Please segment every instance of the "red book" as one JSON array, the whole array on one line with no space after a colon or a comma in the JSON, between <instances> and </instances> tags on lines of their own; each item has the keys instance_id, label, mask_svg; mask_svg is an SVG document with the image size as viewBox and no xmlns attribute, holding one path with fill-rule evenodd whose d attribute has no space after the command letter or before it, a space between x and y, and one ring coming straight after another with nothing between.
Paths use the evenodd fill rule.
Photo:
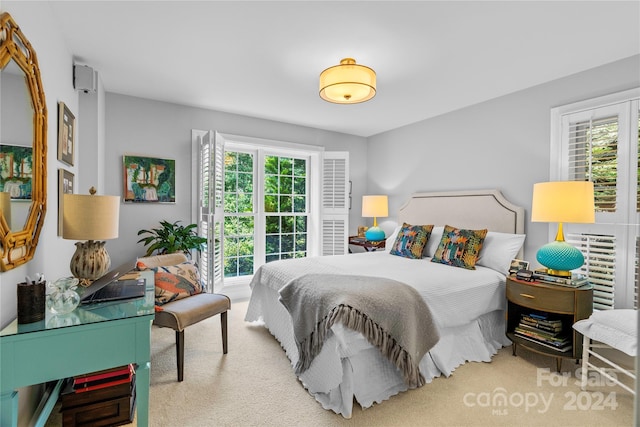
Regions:
<instances>
[{"instance_id":1,"label":"red book","mask_svg":"<svg viewBox=\"0 0 640 427\"><path fill-rule=\"evenodd\" d=\"M131 382L133 377L133 373L134 372L130 371L126 374L121 376L105 378L98 380L93 382L74 385L74 393L81 393L100 389L114 386L122 384Z\"/></svg>"},{"instance_id":2,"label":"red book","mask_svg":"<svg viewBox=\"0 0 640 427\"><path fill-rule=\"evenodd\" d=\"M81 375L74 377L74 387L80 384L90 383L104 379L107 379L115 377L120 377L128 375L133 371L133 366L130 364L124 366L108 369L87 374Z\"/></svg>"}]
</instances>

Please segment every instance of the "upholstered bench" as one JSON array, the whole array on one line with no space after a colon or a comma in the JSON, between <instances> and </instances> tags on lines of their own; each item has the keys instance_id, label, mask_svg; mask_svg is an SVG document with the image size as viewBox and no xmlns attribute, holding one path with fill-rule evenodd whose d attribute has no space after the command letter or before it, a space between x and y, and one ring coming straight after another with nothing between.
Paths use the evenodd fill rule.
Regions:
<instances>
[{"instance_id":1,"label":"upholstered bench","mask_svg":"<svg viewBox=\"0 0 640 427\"><path fill-rule=\"evenodd\" d=\"M173 329L176 333L176 350L178 381L183 381L184 363L184 329L191 325L218 314L221 314L221 321L223 353L227 355L227 312L230 308L230 300L226 295L202 292L191 296L166 303L159 307L155 314L153 324L159 326ZM180 253L161 255L139 258L138 262L149 268L178 265L188 260L184 254Z\"/></svg>"},{"instance_id":2,"label":"upholstered bench","mask_svg":"<svg viewBox=\"0 0 640 427\"><path fill-rule=\"evenodd\" d=\"M614 349L633 357L637 357L637 339L638 315L636 310L628 309L614 309L594 312L589 318L578 321L573 325L574 329L583 335L582 376L581 386L583 390L586 388L589 370L596 371L604 377L635 395L634 390L609 372L619 373L627 376L635 382L637 373L632 369L625 369L602 353L594 351L594 349ZM604 363L606 367L597 367L589 358L594 357Z\"/></svg>"}]
</instances>

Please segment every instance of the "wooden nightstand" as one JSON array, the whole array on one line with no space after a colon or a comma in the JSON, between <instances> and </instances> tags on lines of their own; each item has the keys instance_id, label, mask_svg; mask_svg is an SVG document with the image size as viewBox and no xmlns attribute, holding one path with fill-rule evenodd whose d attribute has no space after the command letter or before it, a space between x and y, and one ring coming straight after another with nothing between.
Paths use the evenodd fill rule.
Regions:
<instances>
[{"instance_id":1,"label":"wooden nightstand","mask_svg":"<svg viewBox=\"0 0 640 427\"><path fill-rule=\"evenodd\" d=\"M507 308L506 313L506 335L513 343L513 355L516 355L517 346L521 346L535 352L548 355L556 358L556 369L560 372L562 358L572 358L578 361L582 355L582 337L577 331L573 330L572 325L579 320L587 318L591 315L593 302L593 291L590 285L577 288L573 288L536 282L527 282L518 280L514 278L507 278L506 287ZM527 330L526 326L531 326L532 322L520 324L523 316L527 317L533 314L548 318L546 322L541 322L540 327L545 329L552 334L549 323L557 323L561 325L559 336L567 336L569 343L569 347L563 351L534 341L516 334L516 327Z\"/></svg>"},{"instance_id":2,"label":"wooden nightstand","mask_svg":"<svg viewBox=\"0 0 640 427\"><path fill-rule=\"evenodd\" d=\"M384 249L386 241L385 240L379 241L373 242L375 241L369 241L364 237L353 236L349 236L348 244L351 245L363 247L365 251L370 252L374 251L378 249Z\"/></svg>"}]
</instances>

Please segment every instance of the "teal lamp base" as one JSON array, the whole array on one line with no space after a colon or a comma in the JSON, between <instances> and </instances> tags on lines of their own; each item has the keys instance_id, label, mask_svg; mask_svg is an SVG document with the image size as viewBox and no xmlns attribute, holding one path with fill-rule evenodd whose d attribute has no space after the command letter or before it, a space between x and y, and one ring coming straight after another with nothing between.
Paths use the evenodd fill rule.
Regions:
<instances>
[{"instance_id":1,"label":"teal lamp base","mask_svg":"<svg viewBox=\"0 0 640 427\"><path fill-rule=\"evenodd\" d=\"M547 268L548 274L560 276L571 276L571 270L582 267L584 260L584 256L578 249L564 241L558 241L556 240L541 247L536 254L536 258L538 262Z\"/></svg>"},{"instance_id":2,"label":"teal lamp base","mask_svg":"<svg viewBox=\"0 0 640 427\"><path fill-rule=\"evenodd\" d=\"M380 228L376 226L372 227L370 227L365 233L365 237L367 240L375 242L376 241L381 241L385 239L385 235L384 231Z\"/></svg>"}]
</instances>

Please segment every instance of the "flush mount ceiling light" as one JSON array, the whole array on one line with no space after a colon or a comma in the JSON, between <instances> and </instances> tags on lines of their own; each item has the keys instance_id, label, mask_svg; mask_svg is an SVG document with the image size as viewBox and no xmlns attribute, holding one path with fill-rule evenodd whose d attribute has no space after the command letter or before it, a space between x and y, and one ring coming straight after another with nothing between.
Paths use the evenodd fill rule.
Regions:
<instances>
[{"instance_id":1,"label":"flush mount ceiling light","mask_svg":"<svg viewBox=\"0 0 640 427\"><path fill-rule=\"evenodd\" d=\"M356 64L356 61L352 58L345 58L340 61L340 64L326 69L320 74L319 91L320 97L329 102L343 104L351 104L364 102L374 97L376 93L376 74L374 70L368 67Z\"/></svg>"}]
</instances>

